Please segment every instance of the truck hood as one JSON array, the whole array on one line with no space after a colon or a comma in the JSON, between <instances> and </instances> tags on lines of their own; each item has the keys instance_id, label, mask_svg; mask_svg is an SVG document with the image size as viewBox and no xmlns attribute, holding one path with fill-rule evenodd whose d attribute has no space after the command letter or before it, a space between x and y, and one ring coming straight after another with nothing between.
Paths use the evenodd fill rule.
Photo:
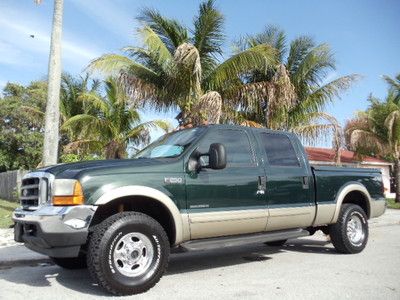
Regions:
<instances>
[{"instance_id":1,"label":"truck hood","mask_svg":"<svg viewBox=\"0 0 400 300\"><path fill-rule=\"evenodd\" d=\"M59 164L39 169L37 171L47 172L52 174L56 176L56 177L71 178L75 177L79 174L85 173L100 172L110 172L119 170L127 168L133 172L142 172L145 168L148 172L151 169L159 167L176 161L178 160L169 158L157 159L149 159L142 158L138 159L124 159L102 160L86 161L82 162L72 163Z\"/></svg>"}]
</instances>

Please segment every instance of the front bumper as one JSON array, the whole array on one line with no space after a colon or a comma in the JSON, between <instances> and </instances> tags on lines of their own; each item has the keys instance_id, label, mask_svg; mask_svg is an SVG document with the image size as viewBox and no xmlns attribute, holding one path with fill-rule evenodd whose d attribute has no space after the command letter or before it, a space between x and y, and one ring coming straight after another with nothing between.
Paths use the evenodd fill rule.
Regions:
<instances>
[{"instance_id":1,"label":"front bumper","mask_svg":"<svg viewBox=\"0 0 400 300\"><path fill-rule=\"evenodd\" d=\"M67 207L46 205L34 211L27 211L19 208L14 211L12 219L15 223L14 232L14 239L18 242L23 242L28 249L53 257L78 257L81 247L86 243L88 234L88 228L97 206L82 205L80 206L65 206Z\"/></svg>"}]
</instances>

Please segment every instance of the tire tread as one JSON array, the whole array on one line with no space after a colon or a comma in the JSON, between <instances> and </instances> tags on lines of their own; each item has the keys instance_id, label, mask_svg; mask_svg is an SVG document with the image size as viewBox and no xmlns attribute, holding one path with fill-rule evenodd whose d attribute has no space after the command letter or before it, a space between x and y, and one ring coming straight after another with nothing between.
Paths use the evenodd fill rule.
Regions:
<instances>
[{"instance_id":1,"label":"tire tread","mask_svg":"<svg viewBox=\"0 0 400 300\"><path fill-rule=\"evenodd\" d=\"M104 235L109 227L117 222L124 222L132 218L134 218L139 221L150 225L150 226L159 230L164 240L168 241L167 235L161 225L157 221L145 214L137 212L123 212L114 215L108 218L101 223L95 226L89 236L88 246L87 261L88 269L91 276L100 286L110 293L120 296L142 293L148 290L157 284L168 266L168 257L165 264L161 264L160 276L157 276L152 280L139 287L131 287L124 289L116 289L110 284L101 268L101 249L100 244ZM169 253L169 246L168 248L168 255Z\"/></svg>"},{"instance_id":2,"label":"tire tread","mask_svg":"<svg viewBox=\"0 0 400 300\"><path fill-rule=\"evenodd\" d=\"M368 222L367 224L366 235L364 245L360 248L356 248L351 245L347 237L346 229L346 222L348 215L351 211L355 209L362 213L365 219L367 219L365 213L361 207L357 205L349 203L346 203L342 205L338 219L336 223L328 226L329 233L332 243L337 251L344 254L352 254L361 252L365 248L368 238Z\"/></svg>"}]
</instances>

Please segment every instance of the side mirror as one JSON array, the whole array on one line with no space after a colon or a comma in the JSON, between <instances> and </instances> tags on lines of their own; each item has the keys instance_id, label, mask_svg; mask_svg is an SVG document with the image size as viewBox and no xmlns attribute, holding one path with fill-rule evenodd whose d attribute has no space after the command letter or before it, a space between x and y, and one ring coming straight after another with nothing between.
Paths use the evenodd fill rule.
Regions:
<instances>
[{"instance_id":1,"label":"side mirror","mask_svg":"<svg viewBox=\"0 0 400 300\"><path fill-rule=\"evenodd\" d=\"M214 169L223 169L226 167L227 163L226 154L226 150L224 145L219 143L214 143L210 145L208 156L209 154L209 168Z\"/></svg>"}]
</instances>

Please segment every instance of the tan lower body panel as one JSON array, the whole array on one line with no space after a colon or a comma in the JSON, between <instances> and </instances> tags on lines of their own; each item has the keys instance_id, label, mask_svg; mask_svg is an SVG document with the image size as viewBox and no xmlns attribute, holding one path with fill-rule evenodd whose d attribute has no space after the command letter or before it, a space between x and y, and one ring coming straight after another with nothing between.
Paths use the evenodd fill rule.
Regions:
<instances>
[{"instance_id":1,"label":"tan lower body panel","mask_svg":"<svg viewBox=\"0 0 400 300\"><path fill-rule=\"evenodd\" d=\"M313 222L315 215L315 206L304 206L302 207L278 208L270 208L268 222L266 227L267 231L280 230L292 228L305 227L311 226Z\"/></svg>"},{"instance_id":2,"label":"tan lower body panel","mask_svg":"<svg viewBox=\"0 0 400 300\"><path fill-rule=\"evenodd\" d=\"M241 234L251 233L264 231L266 226L268 214L267 209L258 209L254 210L246 210L224 211L197 213L190 213L189 216L191 239L205 238Z\"/></svg>"},{"instance_id":3,"label":"tan lower body panel","mask_svg":"<svg viewBox=\"0 0 400 300\"><path fill-rule=\"evenodd\" d=\"M336 206L336 204L318 204L317 209L317 216L313 224L313 226L325 225L328 224L332 223L332 220L335 212Z\"/></svg>"}]
</instances>

